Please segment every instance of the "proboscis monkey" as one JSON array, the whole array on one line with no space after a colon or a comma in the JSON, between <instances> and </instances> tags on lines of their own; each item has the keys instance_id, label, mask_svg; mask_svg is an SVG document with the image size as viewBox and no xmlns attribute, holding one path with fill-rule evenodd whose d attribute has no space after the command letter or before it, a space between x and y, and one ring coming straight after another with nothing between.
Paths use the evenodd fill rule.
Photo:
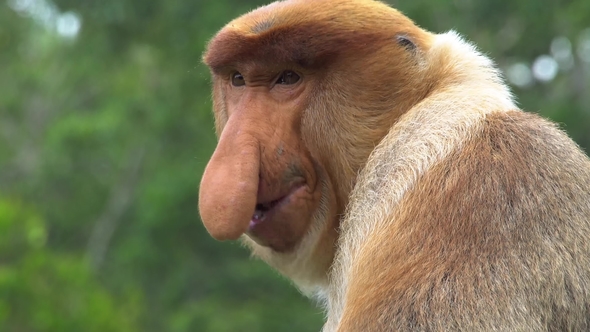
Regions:
<instances>
[{"instance_id":1,"label":"proboscis monkey","mask_svg":"<svg viewBox=\"0 0 590 332\"><path fill-rule=\"evenodd\" d=\"M326 331L590 331L590 160L573 141L556 126L538 116L519 110L494 63L455 33L433 34L420 28L402 14L380 2L368 0L288 0L264 6L229 23L211 41L203 58L213 75L213 104L219 143L205 171L200 188L199 208L204 225L214 238L222 240L242 238L255 254L288 277L305 293L322 299L327 313Z\"/></svg>"}]
</instances>

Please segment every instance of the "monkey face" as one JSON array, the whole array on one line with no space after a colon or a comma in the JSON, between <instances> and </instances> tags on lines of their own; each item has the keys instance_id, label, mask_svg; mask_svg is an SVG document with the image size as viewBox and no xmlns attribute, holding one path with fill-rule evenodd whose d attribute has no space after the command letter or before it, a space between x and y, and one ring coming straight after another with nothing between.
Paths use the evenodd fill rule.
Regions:
<instances>
[{"instance_id":1,"label":"monkey face","mask_svg":"<svg viewBox=\"0 0 590 332\"><path fill-rule=\"evenodd\" d=\"M242 238L255 254L291 279L305 293L324 297L328 319L323 331L496 330L588 330L589 261L590 161L568 137L538 117L518 111L492 62L453 32L435 35L421 29L402 14L377 0L285 0L257 9L229 23L210 41L204 59L213 76L213 105L219 143L205 171L200 188L199 206L202 219L211 236L221 240Z\"/></svg>"},{"instance_id":2,"label":"monkey face","mask_svg":"<svg viewBox=\"0 0 590 332\"><path fill-rule=\"evenodd\" d=\"M358 173L374 148L400 116L427 93L427 85L423 84L424 70L417 47L426 47L430 38L415 29L408 19L396 12L391 16L382 15L372 2L348 2L318 1L311 12L307 2L278 2L245 15L231 22L212 39L204 56L213 76L213 106L219 143L203 175L199 197L200 214L209 233L218 240L243 238L256 255L293 279L313 279L310 275L299 278L300 271L311 271L311 275L325 277L334 255L340 217L344 212ZM361 10L364 21L337 19ZM316 8L330 17L316 17ZM394 29L384 30L380 27L386 23Z\"/></svg>"},{"instance_id":3,"label":"monkey face","mask_svg":"<svg viewBox=\"0 0 590 332\"><path fill-rule=\"evenodd\" d=\"M292 70L275 71L260 67L246 65L225 72L216 83L217 98L224 107L216 111L220 124L219 144L205 171L201 185L200 198L200 211L206 227L213 237L220 239L235 239L244 233L260 245L269 247L278 252L284 252L293 248L307 232L311 221L319 207L322 195L320 173L321 166L312 156L302 140L301 118L309 91L309 85L305 84L306 77Z\"/></svg>"}]
</instances>

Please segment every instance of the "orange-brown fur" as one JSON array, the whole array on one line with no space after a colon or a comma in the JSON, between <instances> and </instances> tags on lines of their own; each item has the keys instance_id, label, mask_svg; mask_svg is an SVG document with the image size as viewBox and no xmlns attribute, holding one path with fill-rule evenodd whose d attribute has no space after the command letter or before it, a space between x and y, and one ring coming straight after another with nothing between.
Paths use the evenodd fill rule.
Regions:
<instances>
[{"instance_id":1,"label":"orange-brown fur","mask_svg":"<svg viewBox=\"0 0 590 332\"><path fill-rule=\"evenodd\" d=\"M217 239L243 239L253 252L293 280L303 291L321 297L328 313L324 331L581 330L590 329L590 161L566 135L544 120L517 110L493 63L453 33L435 35L421 29L397 11L373 0L288 0L262 7L231 22L212 39L204 58L214 77L213 100L219 143L201 182L199 208L208 231ZM252 226L250 219L262 202L283 201L267 222ZM296 72L302 79L286 86L275 83L285 70ZM236 71L243 76L245 85L231 85Z\"/></svg>"},{"instance_id":2,"label":"orange-brown fur","mask_svg":"<svg viewBox=\"0 0 590 332\"><path fill-rule=\"evenodd\" d=\"M587 190L590 186L590 163L580 164L586 157L553 126L534 115L518 112L490 114L485 120L483 130L472 137L465 145L434 165L414 186L387 218L395 220L394 225L366 240L353 268L354 272L341 325L352 331L458 330L475 331L586 331L590 329L590 303L588 268L590 264L590 229L588 218L590 207Z\"/></svg>"}]
</instances>

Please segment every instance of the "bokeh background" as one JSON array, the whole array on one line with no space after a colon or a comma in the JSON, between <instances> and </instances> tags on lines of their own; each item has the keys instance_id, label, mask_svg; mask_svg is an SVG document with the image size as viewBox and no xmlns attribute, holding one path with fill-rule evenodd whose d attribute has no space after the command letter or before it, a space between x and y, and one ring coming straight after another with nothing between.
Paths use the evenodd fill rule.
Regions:
<instances>
[{"instance_id":1,"label":"bokeh background","mask_svg":"<svg viewBox=\"0 0 590 332\"><path fill-rule=\"evenodd\" d=\"M153 332L216 331L319 331L323 318L320 310L262 262L250 259L248 252L236 243L218 243L209 237L199 219L196 205L199 179L216 142L210 110L210 77L200 58L208 39L230 19L265 3L261 0L0 0L0 331L20 332L39 331L79 332L138 331ZM446 0L400 1L389 1L423 27L433 31L457 30L495 59L509 81L523 108L556 120L587 152L590 147L590 0Z\"/></svg>"}]
</instances>

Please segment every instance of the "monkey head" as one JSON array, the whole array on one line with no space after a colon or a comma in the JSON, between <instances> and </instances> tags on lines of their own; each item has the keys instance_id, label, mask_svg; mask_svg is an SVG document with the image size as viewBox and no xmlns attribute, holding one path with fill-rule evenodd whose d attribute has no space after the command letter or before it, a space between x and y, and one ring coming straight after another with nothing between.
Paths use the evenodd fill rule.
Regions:
<instances>
[{"instance_id":1,"label":"monkey head","mask_svg":"<svg viewBox=\"0 0 590 332\"><path fill-rule=\"evenodd\" d=\"M256 254L300 284L321 282L333 260L340 216L344 213L356 176L374 148L400 116L427 95L434 79L425 80L430 71L421 56L431 41L431 35L417 27L406 17L382 3L371 1L324 1L314 1L313 7L307 1L282 1L260 8L229 23L209 43L204 60L211 70L213 81L213 106L219 143L202 177L199 196L199 208L204 225L213 237L220 240L243 238Z\"/></svg>"}]
</instances>

